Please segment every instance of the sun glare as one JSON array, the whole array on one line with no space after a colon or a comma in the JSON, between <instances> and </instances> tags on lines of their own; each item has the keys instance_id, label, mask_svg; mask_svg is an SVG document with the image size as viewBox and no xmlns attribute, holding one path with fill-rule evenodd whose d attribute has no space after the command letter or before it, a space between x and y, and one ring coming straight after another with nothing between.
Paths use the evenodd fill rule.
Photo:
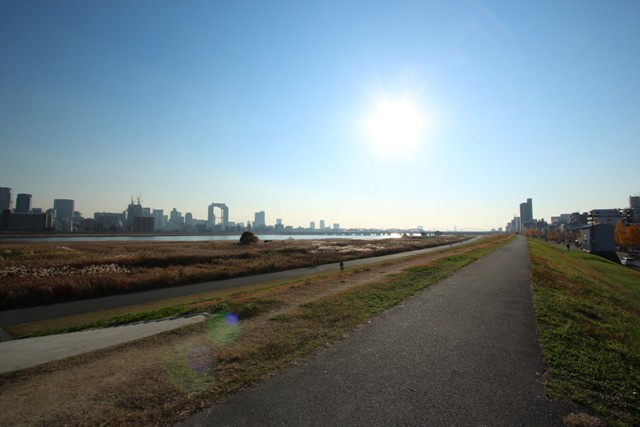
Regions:
<instances>
[{"instance_id":1,"label":"sun glare","mask_svg":"<svg viewBox=\"0 0 640 427\"><path fill-rule=\"evenodd\" d=\"M393 152L398 151L405 152L409 152L417 146L425 130L426 122L424 115L413 103L408 100L393 101L389 100L385 100L377 104L374 111L365 123L365 131L374 146L378 151L387 152Z\"/></svg>"}]
</instances>

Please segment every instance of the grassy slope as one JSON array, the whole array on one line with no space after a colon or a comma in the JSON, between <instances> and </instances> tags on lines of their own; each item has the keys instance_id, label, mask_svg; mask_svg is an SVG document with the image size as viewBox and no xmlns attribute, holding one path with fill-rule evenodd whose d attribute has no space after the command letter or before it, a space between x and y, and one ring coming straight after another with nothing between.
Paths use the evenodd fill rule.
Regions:
<instances>
[{"instance_id":1,"label":"grassy slope","mask_svg":"<svg viewBox=\"0 0 640 427\"><path fill-rule=\"evenodd\" d=\"M559 246L530 239L530 247L533 266L532 276L539 334L547 371L547 390L554 397L572 400L593 411L613 425L640 425L640 273L592 255L579 251L568 251Z\"/></svg>"}]
</instances>

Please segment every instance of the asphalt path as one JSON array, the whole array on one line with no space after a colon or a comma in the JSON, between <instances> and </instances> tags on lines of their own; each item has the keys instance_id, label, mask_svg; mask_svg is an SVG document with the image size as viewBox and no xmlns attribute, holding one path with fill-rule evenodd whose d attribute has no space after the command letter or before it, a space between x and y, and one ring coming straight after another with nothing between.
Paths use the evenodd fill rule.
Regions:
<instances>
[{"instance_id":1,"label":"asphalt path","mask_svg":"<svg viewBox=\"0 0 640 427\"><path fill-rule=\"evenodd\" d=\"M272 273L215 281L204 282L190 285L171 287L133 293L48 305L22 309L0 311L0 328L8 326L47 320L67 316L157 301L219 290L233 289L256 284L291 280L315 274L333 271L339 268L337 263L317 266L310 268L302 268ZM353 260L344 263L346 268L386 261L438 251L449 248L449 245L382 256ZM462 244L469 243L478 239L477 237L466 241Z\"/></svg>"},{"instance_id":2,"label":"asphalt path","mask_svg":"<svg viewBox=\"0 0 640 427\"><path fill-rule=\"evenodd\" d=\"M212 407L185 421L182 426L313 426L336 425L362 426L379 425L435 426L562 426L562 418L575 408L570 404L546 399L542 383L543 365L536 331L530 277L531 268L526 238L518 237L515 241L391 309L302 365L231 397L228 401Z\"/></svg>"}]
</instances>

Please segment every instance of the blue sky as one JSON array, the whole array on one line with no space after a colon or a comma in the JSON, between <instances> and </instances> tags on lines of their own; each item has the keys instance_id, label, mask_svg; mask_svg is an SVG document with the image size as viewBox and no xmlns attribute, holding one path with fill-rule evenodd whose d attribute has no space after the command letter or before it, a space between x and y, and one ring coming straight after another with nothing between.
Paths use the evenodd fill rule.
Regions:
<instances>
[{"instance_id":1,"label":"blue sky","mask_svg":"<svg viewBox=\"0 0 640 427\"><path fill-rule=\"evenodd\" d=\"M0 1L0 186L11 187L14 193L32 193L35 207L50 208L55 197L76 199L76 209L88 217L97 211L124 211L131 196L141 195L145 206L168 211L174 208L204 220L209 203L227 203L232 221L252 220L255 211L265 211L268 224L281 217L286 225L305 226L320 219L346 227L502 228L528 197L533 199L534 217L547 219L561 213L627 206L629 195L640 193L640 25L639 1L311 1ZM381 105L407 104L422 121L408 144L389 134L381 145L371 122Z\"/></svg>"}]
</instances>

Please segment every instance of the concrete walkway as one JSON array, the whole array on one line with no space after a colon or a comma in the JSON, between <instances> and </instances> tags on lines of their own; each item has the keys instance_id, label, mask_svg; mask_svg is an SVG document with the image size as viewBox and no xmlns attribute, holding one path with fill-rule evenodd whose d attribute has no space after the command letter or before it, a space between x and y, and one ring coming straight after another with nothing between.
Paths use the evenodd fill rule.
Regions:
<instances>
[{"instance_id":1,"label":"concrete walkway","mask_svg":"<svg viewBox=\"0 0 640 427\"><path fill-rule=\"evenodd\" d=\"M561 418L576 408L571 405L545 399L542 382L543 366L535 325L530 278L531 267L526 239L519 237L512 243L390 310L308 362L253 388L237 394L228 401L201 412L184 422L183 426L323 426L330 425L369 426L373 425L440 426L562 426Z\"/></svg>"},{"instance_id":2,"label":"concrete walkway","mask_svg":"<svg viewBox=\"0 0 640 427\"><path fill-rule=\"evenodd\" d=\"M88 352L109 347L203 321L208 316L202 315L192 316L146 322L116 327L75 332L65 334L53 335L0 342L0 373L8 372L31 367Z\"/></svg>"}]
</instances>

